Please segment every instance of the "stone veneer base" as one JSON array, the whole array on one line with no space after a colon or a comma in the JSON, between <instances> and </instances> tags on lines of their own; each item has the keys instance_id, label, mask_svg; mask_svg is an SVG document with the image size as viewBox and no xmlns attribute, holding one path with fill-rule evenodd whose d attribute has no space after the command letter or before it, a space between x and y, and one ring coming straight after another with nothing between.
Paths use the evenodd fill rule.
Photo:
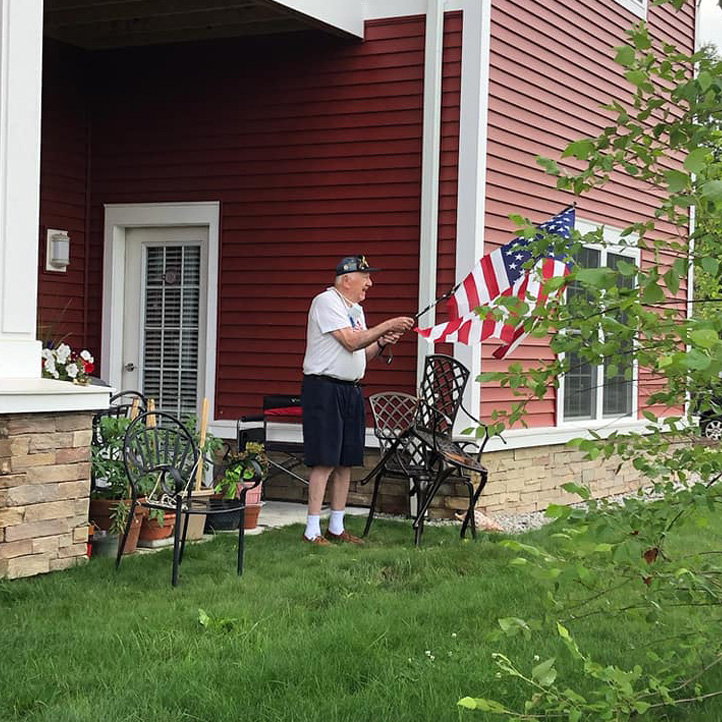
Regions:
<instances>
[{"instance_id":1,"label":"stone veneer base","mask_svg":"<svg viewBox=\"0 0 722 722\"><path fill-rule=\"evenodd\" d=\"M570 481L590 486L595 499L633 491L643 485L644 479L629 461L620 465L619 459L584 461L582 453L562 444L490 452L483 455L482 462L489 472L489 481L479 500L478 507L492 514L496 512L513 513L545 510L549 504L567 504L579 501L579 497L566 492L560 487ZM456 511L468 507L468 498L465 485L461 483L449 483L442 488L434 501L430 513L433 518L452 518ZM387 513L407 514L409 501L406 481L386 479L382 483L379 498L379 510ZM307 494L306 487L286 476L279 475L269 480L264 491L267 499L306 502ZM352 480L348 504L358 506L369 506L371 497L373 482L363 486ZM372 469L378 458L377 453L367 453L365 468L354 470L353 479L361 478Z\"/></svg>"},{"instance_id":2,"label":"stone veneer base","mask_svg":"<svg viewBox=\"0 0 722 722\"><path fill-rule=\"evenodd\" d=\"M19 578L66 568L86 560L90 479L90 454L92 411L0 414L0 578Z\"/></svg>"}]
</instances>

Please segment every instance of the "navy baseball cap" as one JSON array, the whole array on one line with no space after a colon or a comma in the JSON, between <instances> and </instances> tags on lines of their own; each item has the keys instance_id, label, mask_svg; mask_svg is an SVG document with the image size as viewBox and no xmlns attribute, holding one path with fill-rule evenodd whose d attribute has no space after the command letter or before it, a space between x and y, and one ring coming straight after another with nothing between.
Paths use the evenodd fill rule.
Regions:
<instances>
[{"instance_id":1,"label":"navy baseball cap","mask_svg":"<svg viewBox=\"0 0 722 722\"><path fill-rule=\"evenodd\" d=\"M336 276L342 275L347 273L356 272L365 272L369 273L378 271L382 269L370 267L364 255L344 257L337 265L336 270Z\"/></svg>"}]
</instances>

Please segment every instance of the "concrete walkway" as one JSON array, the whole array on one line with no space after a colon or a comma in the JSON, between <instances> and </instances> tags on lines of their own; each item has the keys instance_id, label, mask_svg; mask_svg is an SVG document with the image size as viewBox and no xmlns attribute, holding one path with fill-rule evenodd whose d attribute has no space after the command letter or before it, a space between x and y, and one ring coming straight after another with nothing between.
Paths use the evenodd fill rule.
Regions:
<instances>
[{"instance_id":1,"label":"concrete walkway","mask_svg":"<svg viewBox=\"0 0 722 722\"><path fill-rule=\"evenodd\" d=\"M256 529L246 531L247 535L259 534L269 529L277 528L297 523L305 524L307 508L305 504L277 501L265 501L261 510ZM347 507L346 514L365 517L368 513L368 509L360 507ZM328 518L330 511L330 507L324 507L321 514L321 518Z\"/></svg>"}]
</instances>

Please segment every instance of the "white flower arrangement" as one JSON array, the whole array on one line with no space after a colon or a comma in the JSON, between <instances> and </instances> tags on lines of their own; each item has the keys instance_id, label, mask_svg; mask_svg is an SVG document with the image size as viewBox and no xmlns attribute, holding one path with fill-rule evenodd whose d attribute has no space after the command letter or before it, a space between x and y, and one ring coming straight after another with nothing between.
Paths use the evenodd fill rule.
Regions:
<instances>
[{"instance_id":1,"label":"white flower arrangement","mask_svg":"<svg viewBox=\"0 0 722 722\"><path fill-rule=\"evenodd\" d=\"M42 376L46 378L69 381L82 384L88 383L90 375L95 368L93 356L85 349L79 352L73 351L66 343L62 343L55 348L44 348L41 353L42 361Z\"/></svg>"}]
</instances>

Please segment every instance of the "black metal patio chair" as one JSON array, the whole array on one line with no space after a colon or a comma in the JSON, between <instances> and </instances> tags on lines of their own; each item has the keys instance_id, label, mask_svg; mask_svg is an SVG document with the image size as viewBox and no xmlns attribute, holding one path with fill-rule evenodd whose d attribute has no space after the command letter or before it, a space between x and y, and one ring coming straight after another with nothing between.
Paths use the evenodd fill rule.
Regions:
<instances>
[{"instance_id":1,"label":"black metal patio chair","mask_svg":"<svg viewBox=\"0 0 722 722\"><path fill-rule=\"evenodd\" d=\"M262 414L242 416L237 423L237 437L238 449L242 450L248 441L263 443L268 456L269 472L266 478L268 480L279 474L287 475L304 486L308 486L308 479L297 470L303 466L303 441L288 440L288 437L300 430L302 420L301 395L264 395L262 405Z\"/></svg>"},{"instance_id":2,"label":"black metal patio chair","mask_svg":"<svg viewBox=\"0 0 722 722\"><path fill-rule=\"evenodd\" d=\"M413 519L416 546L420 545L426 516L432 501L444 483L451 481L464 483L470 497L460 536L465 537L467 528L471 527L472 537L476 536L474 508L488 480L488 471L479 461L489 434L473 454L467 453L466 446L475 446L472 442L458 443L453 441L453 429L459 410L463 410L474 422L486 428L462 407L463 393L469 378L469 370L457 360L442 354L427 355L418 397L398 392L379 393L369 397L374 423L374 432L379 441L382 456L379 463L364 480L375 479L371 504L363 536L368 535L375 513L381 481L386 477L408 479L410 483L410 496L416 496L417 506ZM474 477L478 477L478 484L474 487Z\"/></svg>"},{"instance_id":3,"label":"black metal patio chair","mask_svg":"<svg viewBox=\"0 0 722 722\"><path fill-rule=\"evenodd\" d=\"M182 422L168 413L157 411L146 411L131 422L125 434L124 447L124 462L131 489L131 503L125 528L116 559L116 567L120 566L124 547L131 527L134 511L137 506L176 514L173 547L172 585L177 586L179 567L183 559L189 519L191 515L202 514L209 515L240 511L240 519L238 539L237 571L240 576L243 571L244 552L245 500L247 491L261 483L262 479L257 478L239 488L239 497L231 505L217 508L192 497L198 465L203 462L203 458L192 435Z\"/></svg>"},{"instance_id":4,"label":"black metal patio chair","mask_svg":"<svg viewBox=\"0 0 722 722\"><path fill-rule=\"evenodd\" d=\"M144 413L147 408L147 399L142 393L132 390L118 392L110 398L108 407L97 412L93 417L91 427L91 451L94 457L99 454L110 461L122 462L122 452L120 448L120 439L125 432L123 422L104 424L104 419L130 419L132 409L136 408L138 413ZM91 468L91 491L102 485L103 479L97 479L93 464Z\"/></svg>"}]
</instances>

